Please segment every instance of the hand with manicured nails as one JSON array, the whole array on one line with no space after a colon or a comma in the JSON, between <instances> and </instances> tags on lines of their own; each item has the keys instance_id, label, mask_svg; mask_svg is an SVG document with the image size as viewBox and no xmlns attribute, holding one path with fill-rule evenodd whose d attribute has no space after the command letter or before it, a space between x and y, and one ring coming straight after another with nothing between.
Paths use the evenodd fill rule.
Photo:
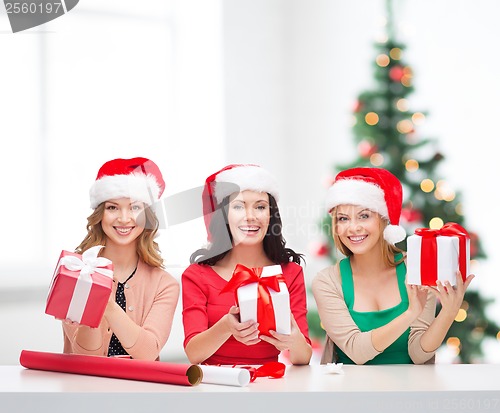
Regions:
<instances>
[{"instance_id":1,"label":"hand with manicured nails","mask_svg":"<svg viewBox=\"0 0 500 413\"><path fill-rule=\"evenodd\" d=\"M413 285L408 285L407 283L406 287L409 301L408 312L411 313L415 320L421 314L426 304L428 292L427 286Z\"/></svg>"},{"instance_id":2,"label":"hand with manicured nails","mask_svg":"<svg viewBox=\"0 0 500 413\"><path fill-rule=\"evenodd\" d=\"M260 339L273 345L280 351L289 350L293 348L295 344L300 340L305 341L304 337L299 328L292 314L291 315L291 334L280 334L275 331L271 330L269 332L272 336L260 335Z\"/></svg>"},{"instance_id":3,"label":"hand with manicured nails","mask_svg":"<svg viewBox=\"0 0 500 413\"><path fill-rule=\"evenodd\" d=\"M261 341L259 337L258 323L251 320L241 323L239 321L237 316L239 313L239 307L233 305L225 316L227 325L229 330L235 339L240 342L247 345L253 345L258 343Z\"/></svg>"},{"instance_id":4,"label":"hand with manicured nails","mask_svg":"<svg viewBox=\"0 0 500 413\"><path fill-rule=\"evenodd\" d=\"M440 302L442 307L441 312L451 317L455 318L462 304L466 290L475 276L471 273L466 279L464 283L460 271L457 271L456 280L456 285L454 288L448 280L443 284L438 279L436 287L429 287L429 289L436 297Z\"/></svg>"}]
</instances>

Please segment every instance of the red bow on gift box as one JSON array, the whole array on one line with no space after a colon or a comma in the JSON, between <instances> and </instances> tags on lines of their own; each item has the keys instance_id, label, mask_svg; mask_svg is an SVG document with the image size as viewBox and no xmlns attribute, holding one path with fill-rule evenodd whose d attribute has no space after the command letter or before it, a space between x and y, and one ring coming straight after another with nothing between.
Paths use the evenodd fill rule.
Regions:
<instances>
[{"instance_id":1,"label":"red bow on gift box","mask_svg":"<svg viewBox=\"0 0 500 413\"><path fill-rule=\"evenodd\" d=\"M241 264L237 264L232 276L227 285L221 290L220 294L228 292L234 292L236 301L238 305L237 289L242 286L253 283L258 283L257 312L257 319L259 322L259 331L265 335L269 335L269 330L276 330L275 314L271 296L269 289L270 288L277 292L280 292L279 282L284 282L284 278L281 274L271 276L261 277L262 272L262 268L249 268Z\"/></svg>"},{"instance_id":2,"label":"red bow on gift box","mask_svg":"<svg viewBox=\"0 0 500 413\"><path fill-rule=\"evenodd\" d=\"M427 257L437 256L437 246L436 237L441 236L456 236L459 240L459 269L464 282L468 274L467 273L467 266L466 245L467 241L470 237L466 230L457 223L449 222L439 229L419 228L415 229L415 234L422 237L422 249L421 253L422 281L422 285L431 285L437 278L437 268L436 261L424 259Z\"/></svg>"}]
</instances>

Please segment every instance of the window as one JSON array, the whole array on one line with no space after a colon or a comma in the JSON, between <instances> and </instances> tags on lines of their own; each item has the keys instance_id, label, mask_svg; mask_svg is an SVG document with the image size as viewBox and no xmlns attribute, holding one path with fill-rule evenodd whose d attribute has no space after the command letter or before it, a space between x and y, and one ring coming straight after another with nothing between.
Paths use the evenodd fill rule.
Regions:
<instances>
[{"instance_id":1,"label":"window","mask_svg":"<svg viewBox=\"0 0 500 413\"><path fill-rule=\"evenodd\" d=\"M163 172L167 185L166 196L201 185L206 176L221 165L223 158L220 13L216 3L197 0L178 2L171 0L113 1L85 0L65 15L47 24L12 35L6 17L1 23L0 50L5 57L0 68L2 122L0 132L4 145L2 189L0 199L4 206L3 235L0 241L0 288L30 284L47 285L61 249L73 250L85 236L86 217L90 214L88 191L101 165L110 158L142 156L153 159ZM158 239L168 265L187 265L190 253L205 241L202 217L193 221L163 230Z\"/></svg>"}]
</instances>

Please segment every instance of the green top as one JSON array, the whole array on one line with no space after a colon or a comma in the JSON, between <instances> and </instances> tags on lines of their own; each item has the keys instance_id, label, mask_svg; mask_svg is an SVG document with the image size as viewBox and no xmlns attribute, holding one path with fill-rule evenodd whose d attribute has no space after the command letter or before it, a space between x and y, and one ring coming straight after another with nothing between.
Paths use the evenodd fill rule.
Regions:
<instances>
[{"instance_id":1,"label":"green top","mask_svg":"<svg viewBox=\"0 0 500 413\"><path fill-rule=\"evenodd\" d=\"M340 261L340 272L344 297L347 306L351 316L361 332L369 331L387 324L405 311L406 311L409 305L408 296L405 284L406 268L404 260L396 266L396 272L398 280L398 285L401 298L401 302L397 305L393 307L379 311L365 312L360 312L353 310L354 300L354 289L352 271L349 258L346 258ZM408 342L410 329L408 328L399 338L381 353L364 364L413 364L408 352ZM336 347L339 362L347 364L355 364L343 351ZM395 256L396 261L402 258L401 253Z\"/></svg>"}]
</instances>

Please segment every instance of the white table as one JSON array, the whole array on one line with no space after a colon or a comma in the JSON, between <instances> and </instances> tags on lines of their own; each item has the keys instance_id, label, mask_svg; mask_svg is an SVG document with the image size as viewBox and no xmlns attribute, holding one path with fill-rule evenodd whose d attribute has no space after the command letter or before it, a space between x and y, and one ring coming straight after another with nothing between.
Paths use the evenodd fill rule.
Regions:
<instances>
[{"instance_id":1,"label":"white table","mask_svg":"<svg viewBox=\"0 0 500 413\"><path fill-rule=\"evenodd\" d=\"M53 413L104 412L202 412L264 412L268 411L285 412L362 412L367 413L386 412L500 412L500 364L448 365L344 366L342 375L326 373L324 367L319 365L301 366L287 366L285 377L278 379L259 378L245 387L235 387L202 383L191 387L32 370L19 366L0 366L0 412L49 412Z\"/></svg>"}]
</instances>

